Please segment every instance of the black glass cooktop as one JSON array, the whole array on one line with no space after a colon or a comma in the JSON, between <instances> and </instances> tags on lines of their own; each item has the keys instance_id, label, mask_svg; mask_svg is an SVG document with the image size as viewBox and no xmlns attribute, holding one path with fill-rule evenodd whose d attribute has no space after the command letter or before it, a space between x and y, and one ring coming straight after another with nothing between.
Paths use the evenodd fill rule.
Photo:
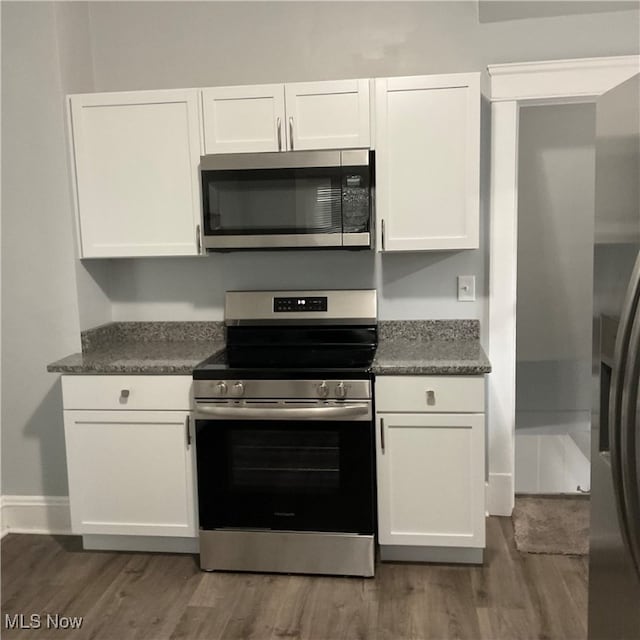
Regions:
<instances>
[{"instance_id":1,"label":"black glass cooktop","mask_svg":"<svg viewBox=\"0 0 640 640\"><path fill-rule=\"evenodd\" d=\"M377 344L377 332L375 327L358 327L228 327L227 338L228 342L226 351L213 356L197 366L193 373L194 379L253 378L301 378L312 377L353 379L367 374L374 358Z\"/></svg>"}]
</instances>

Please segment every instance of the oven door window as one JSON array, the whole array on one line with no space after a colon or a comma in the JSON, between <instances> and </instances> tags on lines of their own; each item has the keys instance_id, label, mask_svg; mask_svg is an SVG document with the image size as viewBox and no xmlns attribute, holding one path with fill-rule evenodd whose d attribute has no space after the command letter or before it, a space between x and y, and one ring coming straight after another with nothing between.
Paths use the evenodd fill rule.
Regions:
<instances>
[{"instance_id":1,"label":"oven door window","mask_svg":"<svg viewBox=\"0 0 640 640\"><path fill-rule=\"evenodd\" d=\"M197 421L198 486L201 527L207 529L227 527L261 528L278 530L331 531L373 533L373 466L372 425L368 422L303 422Z\"/></svg>"},{"instance_id":2,"label":"oven door window","mask_svg":"<svg viewBox=\"0 0 640 640\"><path fill-rule=\"evenodd\" d=\"M301 168L297 169L274 169L219 171L202 171L204 218L204 231L206 235L249 235L342 233L342 194L340 168Z\"/></svg>"},{"instance_id":3,"label":"oven door window","mask_svg":"<svg viewBox=\"0 0 640 640\"><path fill-rule=\"evenodd\" d=\"M227 449L229 473L229 490L236 492L257 492L266 490L271 493L304 494L310 495L337 491L340 487L340 443L339 434L334 431L308 430L304 431L268 430L258 428L230 431Z\"/></svg>"}]
</instances>

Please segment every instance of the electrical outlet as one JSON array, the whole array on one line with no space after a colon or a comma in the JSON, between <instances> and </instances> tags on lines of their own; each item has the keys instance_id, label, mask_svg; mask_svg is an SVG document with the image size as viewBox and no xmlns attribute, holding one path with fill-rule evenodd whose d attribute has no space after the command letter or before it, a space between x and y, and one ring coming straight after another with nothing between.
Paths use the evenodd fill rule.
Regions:
<instances>
[{"instance_id":1,"label":"electrical outlet","mask_svg":"<svg viewBox=\"0 0 640 640\"><path fill-rule=\"evenodd\" d=\"M476 298L475 293L475 276L471 275L464 276L458 276L458 301L475 301Z\"/></svg>"}]
</instances>

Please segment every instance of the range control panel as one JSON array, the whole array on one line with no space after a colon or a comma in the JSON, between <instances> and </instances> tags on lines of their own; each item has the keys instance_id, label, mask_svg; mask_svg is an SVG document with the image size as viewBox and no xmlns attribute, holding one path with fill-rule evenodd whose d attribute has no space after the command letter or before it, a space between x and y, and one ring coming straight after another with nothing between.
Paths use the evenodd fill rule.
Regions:
<instances>
[{"instance_id":1,"label":"range control panel","mask_svg":"<svg viewBox=\"0 0 640 640\"><path fill-rule=\"evenodd\" d=\"M273 297L273 312L327 312L327 296L306 296L302 297Z\"/></svg>"}]
</instances>

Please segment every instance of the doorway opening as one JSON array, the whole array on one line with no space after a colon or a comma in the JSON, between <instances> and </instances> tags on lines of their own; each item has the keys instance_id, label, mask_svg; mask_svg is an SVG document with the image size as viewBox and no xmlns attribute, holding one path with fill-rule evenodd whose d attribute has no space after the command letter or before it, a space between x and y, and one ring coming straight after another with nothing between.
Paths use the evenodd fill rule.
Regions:
<instances>
[{"instance_id":1,"label":"doorway opening","mask_svg":"<svg viewBox=\"0 0 640 640\"><path fill-rule=\"evenodd\" d=\"M588 494L590 487L590 423L592 400L592 345L595 154L595 104L521 106L519 125L516 368L515 494Z\"/></svg>"}]
</instances>

